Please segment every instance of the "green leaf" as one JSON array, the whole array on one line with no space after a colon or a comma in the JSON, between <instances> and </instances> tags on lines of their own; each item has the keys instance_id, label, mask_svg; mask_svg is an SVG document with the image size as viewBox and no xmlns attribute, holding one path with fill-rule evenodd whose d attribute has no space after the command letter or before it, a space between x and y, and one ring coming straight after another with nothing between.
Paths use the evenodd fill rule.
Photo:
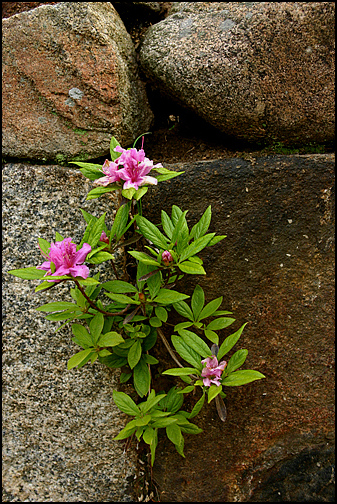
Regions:
<instances>
[{"instance_id":1,"label":"green leaf","mask_svg":"<svg viewBox=\"0 0 337 504\"><path fill-rule=\"evenodd\" d=\"M162 249L166 250L168 247L168 242L164 235L162 234L156 226L144 217L137 215L136 220L139 228L144 237L151 241L154 245Z\"/></svg>"},{"instance_id":2,"label":"green leaf","mask_svg":"<svg viewBox=\"0 0 337 504\"><path fill-rule=\"evenodd\" d=\"M211 219L211 204L206 210L202 216L198 223L193 226L190 235L190 239L194 238L197 239L205 234L209 227Z\"/></svg>"},{"instance_id":3,"label":"green leaf","mask_svg":"<svg viewBox=\"0 0 337 504\"><path fill-rule=\"evenodd\" d=\"M149 390L150 386L151 377L150 372L148 366L145 361L141 358L137 365L135 367L133 372L134 380L134 387L138 395L141 397L145 396Z\"/></svg>"},{"instance_id":4,"label":"green leaf","mask_svg":"<svg viewBox=\"0 0 337 504\"><path fill-rule=\"evenodd\" d=\"M250 383L250 382L261 379L266 377L261 373L254 370L239 370L241 371L236 371L232 373L228 376L222 380L222 384L226 386L239 386Z\"/></svg>"},{"instance_id":5,"label":"green leaf","mask_svg":"<svg viewBox=\"0 0 337 504\"><path fill-rule=\"evenodd\" d=\"M17 277L24 279L40 279L45 275L46 271L44 270L40 270L35 267L26 267L28 268L16 269L8 271L8 273ZM47 286L50 286L50 282L49 285Z\"/></svg>"},{"instance_id":6,"label":"green leaf","mask_svg":"<svg viewBox=\"0 0 337 504\"><path fill-rule=\"evenodd\" d=\"M157 340L157 332L155 329L151 329L151 331L149 335L143 340L143 344L142 344L144 352L151 349L155 344Z\"/></svg>"},{"instance_id":7,"label":"green leaf","mask_svg":"<svg viewBox=\"0 0 337 504\"><path fill-rule=\"evenodd\" d=\"M242 325L240 329L234 333L228 336L221 345L219 349L217 357L219 362L223 356L234 346L240 337L245 326L246 326L247 322Z\"/></svg>"},{"instance_id":8,"label":"green leaf","mask_svg":"<svg viewBox=\"0 0 337 504\"><path fill-rule=\"evenodd\" d=\"M220 330L225 328L232 324L235 320L234 318L224 317L223 318L219 318L214 320L207 325L207 330Z\"/></svg>"},{"instance_id":9,"label":"green leaf","mask_svg":"<svg viewBox=\"0 0 337 504\"><path fill-rule=\"evenodd\" d=\"M143 413L145 413L155 406L156 404L166 396L166 394L160 394L156 396L156 395L149 396L149 397L145 403L145 404L142 409Z\"/></svg>"},{"instance_id":10,"label":"green leaf","mask_svg":"<svg viewBox=\"0 0 337 504\"><path fill-rule=\"evenodd\" d=\"M69 370L80 364L83 360L87 358L93 351L93 349L92 348L88 348L90 349L83 350L79 352L73 356L69 359L67 365L67 369Z\"/></svg>"},{"instance_id":11,"label":"green leaf","mask_svg":"<svg viewBox=\"0 0 337 504\"><path fill-rule=\"evenodd\" d=\"M131 420L119 433L119 434L112 439L117 440L122 440L132 435L137 429L137 427L134 420Z\"/></svg>"},{"instance_id":12,"label":"green leaf","mask_svg":"<svg viewBox=\"0 0 337 504\"><path fill-rule=\"evenodd\" d=\"M142 353L142 348L140 340L136 340L130 348L127 359L128 359L128 363L131 369L133 369L139 361L141 357Z\"/></svg>"},{"instance_id":13,"label":"green leaf","mask_svg":"<svg viewBox=\"0 0 337 504\"><path fill-rule=\"evenodd\" d=\"M41 238L38 238L39 246L41 250L44 254L48 255L51 244L46 240Z\"/></svg>"},{"instance_id":14,"label":"green leaf","mask_svg":"<svg viewBox=\"0 0 337 504\"><path fill-rule=\"evenodd\" d=\"M203 266L200 265L194 262L192 262L188 260L178 264L179 269L184 273L189 274L206 274L205 270L204 270Z\"/></svg>"},{"instance_id":15,"label":"green leaf","mask_svg":"<svg viewBox=\"0 0 337 504\"><path fill-rule=\"evenodd\" d=\"M134 258L143 263L149 265L153 265L159 267L161 266L160 263L151 258L150 256L142 252L132 251L128 251L128 253L134 257Z\"/></svg>"},{"instance_id":16,"label":"green leaf","mask_svg":"<svg viewBox=\"0 0 337 504\"><path fill-rule=\"evenodd\" d=\"M204 431L200 428L195 425L196 424L188 423L190 424L185 424L181 426L181 428L182 432L190 434L198 434Z\"/></svg>"},{"instance_id":17,"label":"green leaf","mask_svg":"<svg viewBox=\"0 0 337 504\"><path fill-rule=\"evenodd\" d=\"M160 175L155 175L152 171L151 173L157 178L158 182L160 182L171 179L185 173L184 171L178 172L173 171L165 168L159 168L153 168L153 170L160 173Z\"/></svg>"},{"instance_id":18,"label":"green leaf","mask_svg":"<svg viewBox=\"0 0 337 504\"><path fill-rule=\"evenodd\" d=\"M121 356L114 354L101 358L99 360L108 367L113 369L122 367L127 364L127 359Z\"/></svg>"},{"instance_id":19,"label":"green leaf","mask_svg":"<svg viewBox=\"0 0 337 504\"><path fill-rule=\"evenodd\" d=\"M179 333L183 339L185 343L191 347L194 350L201 356L205 358L211 356L211 351L207 344L198 336L194 333L185 329L181 329Z\"/></svg>"},{"instance_id":20,"label":"green leaf","mask_svg":"<svg viewBox=\"0 0 337 504\"><path fill-rule=\"evenodd\" d=\"M116 235L116 239L118 242L123 234L124 234L125 230L129 217L130 203L129 203L122 205L118 210L115 216L114 222L110 233L110 238L111 240L114 235Z\"/></svg>"},{"instance_id":21,"label":"green leaf","mask_svg":"<svg viewBox=\"0 0 337 504\"><path fill-rule=\"evenodd\" d=\"M64 238L61 234L56 231L55 236L55 240L56 242L63 241L64 239Z\"/></svg>"},{"instance_id":22,"label":"green leaf","mask_svg":"<svg viewBox=\"0 0 337 504\"><path fill-rule=\"evenodd\" d=\"M104 294L116 302L123 304L140 304L140 302L133 299L125 295L121 294L109 293Z\"/></svg>"},{"instance_id":23,"label":"green leaf","mask_svg":"<svg viewBox=\"0 0 337 504\"><path fill-rule=\"evenodd\" d=\"M208 403L210 403L222 390L222 385L218 386L214 384L212 384L208 389Z\"/></svg>"},{"instance_id":24,"label":"green leaf","mask_svg":"<svg viewBox=\"0 0 337 504\"><path fill-rule=\"evenodd\" d=\"M200 285L196 285L196 286L192 295L191 302L191 306L194 316L193 320L198 320L198 317L204 305L205 299L204 292Z\"/></svg>"},{"instance_id":25,"label":"green leaf","mask_svg":"<svg viewBox=\"0 0 337 504\"><path fill-rule=\"evenodd\" d=\"M170 289L160 289L158 296L157 295L153 301L159 303L163 304L167 304L176 303L183 300L184 299L189 298L189 296Z\"/></svg>"},{"instance_id":26,"label":"green leaf","mask_svg":"<svg viewBox=\"0 0 337 504\"><path fill-rule=\"evenodd\" d=\"M180 256L180 261L183 261L191 256L193 256L205 248L210 241L215 235L215 233L209 233L199 238L192 242L189 246L184 249Z\"/></svg>"},{"instance_id":27,"label":"green leaf","mask_svg":"<svg viewBox=\"0 0 337 504\"><path fill-rule=\"evenodd\" d=\"M123 371L120 375L120 384L125 383L131 378L132 374L133 373L123 373Z\"/></svg>"},{"instance_id":28,"label":"green leaf","mask_svg":"<svg viewBox=\"0 0 337 504\"><path fill-rule=\"evenodd\" d=\"M175 226L171 239L170 248L172 248L177 242L177 253L180 254L184 249L187 245L189 238L189 231L186 218L187 210L181 214Z\"/></svg>"},{"instance_id":29,"label":"green leaf","mask_svg":"<svg viewBox=\"0 0 337 504\"><path fill-rule=\"evenodd\" d=\"M194 321L194 317L191 309L185 301L179 301L181 302L174 303L173 306L176 311L181 315L186 318L192 321Z\"/></svg>"},{"instance_id":30,"label":"green leaf","mask_svg":"<svg viewBox=\"0 0 337 504\"><path fill-rule=\"evenodd\" d=\"M104 323L104 315L101 313L97 313L90 322L89 326L90 330L90 333L92 337L94 342L96 343L102 331Z\"/></svg>"},{"instance_id":31,"label":"green leaf","mask_svg":"<svg viewBox=\"0 0 337 504\"><path fill-rule=\"evenodd\" d=\"M174 347L180 356L187 362L197 369L201 370L202 366L200 356L196 351L186 344L182 337L175 335L171 336L172 343Z\"/></svg>"},{"instance_id":32,"label":"green leaf","mask_svg":"<svg viewBox=\"0 0 337 504\"><path fill-rule=\"evenodd\" d=\"M44 281L36 287L34 291L36 293L42 290L44 290L51 286L51 283L47 281Z\"/></svg>"},{"instance_id":33,"label":"green leaf","mask_svg":"<svg viewBox=\"0 0 337 504\"><path fill-rule=\"evenodd\" d=\"M170 218L167 213L163 210L161 212L161 220L163 228L164 231L170 240L171 240L174 229L174 226Z\"/></svg>"},{"instance_id":34,"label":"green leaf","mask_svg":"<svg viewBox=\"0 0 337 504\"><path fill-rule=\"evenodd\" d=\"M114 259L114 256L111 254L105 251L98 251L97 253L93 254L90 258L86 260L88 263L95 264L100 264L109 260Z\"/></svg>"},{"instance_id":35,"label":"green leaf","mask_svg":"<svg viewBox=\"0 0 337 504\"><path fill-rule=\"evenodd\" d=\"M143 352L142 359L143 359L145 363L152 365L158 364L160 362L156 358L148 354L144 354Z\"/></svg>"},{"instance_id":36,"label":"green leaf","mask_svg":"<svg viewBox=\"0 0 337 504\"><path fill-rule=\"evenodd\" d=\"M194 385L190 385L186 387L178 392L180 394L182 394L187 393L185 394L192 392L195 388L195 386Z\"/></svg>"},{"instance_id":37,"label":"green leaf","mask_svg":"<svg viewBox=\"0 0 337 504\"><path fill-rule=\"evenodd\" d=\"M107 247L107 244L99 241L99 243L97 247L91 250L92 251L88 253L86 257L86 261L92 257L94 255L103 250ZM79 249L79 247L76 248Z\"/></svg>"},{"instance_id":38,"label":"green leaf","mask_svg":"<svg viewBox=\"0 0 337 504\"><path fill-rule=\"evenodd\" d=\"M157 428L161 428L166 427L177 422L177 418L171 417L166 417L164 418L160 418L154 422L153 422L152 426Z\"/></svg>"},{"instance_id":39,"label":"green leaf","mask_svg":"<svg viewBox=\"0 0 337 504\"><path fill-rule=\"evenodd\" d=\"M91 163L79 162L73 162L69 161L70 164L74 164L80 167L81 168L80 170L83 175L87 178L93 181L104 176L104 175L102 171L102 165L95 164Z\"/></svg>"},{"instance_id":40,"label":"green leaf","mask_svg":"<svg viewBox=\"0 0 337 504\"><path fill-rule=\"evenodd\" d=\"M119 280L111 280L113 281L109 281L102 284L102 287L106 290L113 293L127 293L131 292L135 293L139 290L131 284L127 282Z\"/></svg>"},{"instance_id":41,"label":"green leaf","mask_svg":"<svg viewBox=\"0 0 337 504\"><path fill-rule=\"evenodd\" d=\"M69 308L76 308L75 304L71 302L50 302L35 309L39 311L50 312L64 310L68 309Z\"/></svg>"},{"instance_id":42,"label":"green leaf","mask_svg":"<svg viewBox=\"0 0 337 504\"><path fill-rule=\"evenodd\" d=\"M115 161L121 154L121 152L116 152L115 153L114 148L121 145L119 143L114 136L113 135L110 141L110 154L112 161Z\"/></svg>"},{"instance_id":43,"label":"green leaf","mask_svg":"<svg viewBox=\"0 0 337 504\"><path fill-rule=\"evenodd\" d=\"M71 328L72 332L80 346L85 345L86 347L93 346L94 342L92 336L90 335L85 327L79 324L74 323Z\"/></svg>"},{"instance_id":44,"label":"green leaf","mask_svg":"<svg viewBox=\"0 0 337 504\"><path fill-rule=\"evenodd\" d=\"M181 407L183 403L183 398L184 397L179 394L179 390L174 386L169 391L165 399L164 400L164 406L167 410L168 411L172 413L176 413Z\"/></svg>"},{"instance_id":45,"label":"green leaf","mask_svg":"<svg viewBox=\"0 0 337 504\"><path fill-rule=\"evenodd\" d=\"M166 428L166 433L169 440L173 443L177 445L181 445L182 443L182 435L180 427L177 424L173 423L175 424L168 425Z\"/></svg>"},{"instance_id":46,"label":"green leaf","mask_svg":"<svg viewBox=\"0 0 337 504\"><path fill-rule=\"evenodd\" d=\"M82 314L82 311L76 311L72 310L71 312L67 310L67 311L60 312L54 313L45 317L47 321L48 320L53 321L58 321L75 318L79 315Z\"/></svg>"},{"instance_id":47,"label":"green leaf","mask_svg":"<svg viewBox=\"0 0 337 504\"><path fill-rule=\"evenodd\" d=\"M134 195L136 194L137 190L134 188L131 188L127 189L123 189L122 192L122 196L127 199L131 200Z\"/></svg>"},{"instance_id":48,"label":"green leaf","mask_svg":"<svg viewBox=\"0 0 337 504\"><path fill-rule=\"evenodd\" d=\"M129 415L133 416L137 416L141 413L139 408L131 398L126 394L125 393L114 390L113 393L113 399L117 407L123 412Z\"/></svg>"},{"instance_id":49,"label":"green leaf","mask_svg":"<svg viewBox=\"0 0 337 504\"><path fill-rule=\"evenodd\" d=\"M240 349L232 355L226 367L226 373L230 373L241 366L245 361L248 354L248 350L244 349Z\"/></svg>"},{"instance_id":50,"label":"green leaf","mask_svg":"<svg viewBox=\"0 0 337 504\"><path fill-rule=\"evenodd\" d=\"M198 318L198 322L199 321L212 315L218 308L221 304L223 299L222 295L221 297L215 299L208 303L202 310Z\"/></svg>"},{"instance_id":51,"label":"green leaf","mask_svg":"<svg viewBox=\"0 0 337 504\"><path fill-rule=\"evenodd\" d=\"M174 205L172 207L171 219L175 227L180 217L183 213L183 212L178 206Z\"/></svg>"},{"instance_id":52,"label":"green leaf","mask_svg":"<svg viewBox=\"0 0 337 504\"><path fill-rule=\"evenodd\" d=\"M179 333L180 330L183 329L187 328L193 325L193 322L183 322L174 326L174 331Z\"/></svg>"},{"instance_id":53,"label":"green leaf","mask_svg":"<svg viewBox=\"0 0 337 504\"><path fill-rule=\"evenodd\" d=\"M147 187L149 186L144 186L140 188L139 188L134 195L134 199L138 201L139 200L146 194L149 188Z\"/></svg>"},{"instance_id":54,"label":"green leaf","mask_svg":"<svg viewBox=\"0 0 337 504\"><path fill-rule=\"evenodd\" d=\"M155 307L155 312L157 316L161 321L166 322L168 318L168 314L167 310L163 307L157 306L159 307Z\"/></svg>"},{"instance_id":55,"label":"green leaf","mask_svg":"<svg viewBox=\"0 0 337 504\"><path fill-rule=\"evenodd\" d=\"M144 442L150 445L151 445L154 439L155 435L155 429L154 429L151 427L147 427L144 432L143 434L143 438Z\"/></svg>"},{"instance_id":56,"label":"green leaf","mask_svg":"<svg viewBox=\"0 0 337 504\"><path fill-rule=\"evenodd\" d=\"M217 344L218 346L219 342L219 338L217 334L213 331L209 330L206 329L204 332L206 337L213 343Z\"/></svg>"},{"instance_id":57,"label":"green leaf","mask_svg":"<svg viewBox=\"0 0 337 504\"><path fill-rule=\"evenodd\" d=\"M202 408L204 404L205 398L205 394L204 392L201 398L200 398L194 406L188 418L190 419L194 417L199 413Z\"/></svg>"},{"instance_id":58,"label":"green leaf","mask_svg":"<svg viewBox=\"0 0 337 504\"><path fill-rule=\"evenodd\" d=\"M157 317L151 317L149 321L150 325L153 327L161 327L162 325L162 321Z\"/></svg>"},{"instance_id":59,"label":"green leaf","mask_svg":"<svg viewBox=\"0 0 337 504\"><path fill-rule=\"evenodd\" d=\"M155 433L152 441L150 445L151 455L151 466L153 466L155 459L155 452L158 442L158 440L157 429L154 429Z\"/></svg>"},{"instance_id":60,"label":"green leaf","mask_svg":"<svg viewBox=\"0 0 337 504\"><path fill-rule=\"evenodd\" d=\"M82 209L80 209L82 213L83 217L87 224L89 224L91 219L94 219L94 221L98 220L96 219L98 218L93 215L89 214L89 213Z\"/></svg>"},{"instance_id":61,"label":"green leaf","mask_svg":"<svg viewBox=\"0 0 337 504\"><path fill-rule=\"evenodd\" d=\"M97 343L98 346L103 347L111 347L116 346L125 341L123 337L118 333L114 331L112 331L101 335Z\"/></svg>"},{"instance_id":62,"label":"green leaf","mask_svg":"<svg viewBox=\"0 0 337 504\"><path fill-rule=\"evenodd\" d=\"M80 284L80 285L89 286L90 286L99 284L99 280L98 282L95 278L89 277L85 279L84 279L80 277L76 277L76 281L77 279Z\"/></svg>"},{"instance_id":63,"label":"green leaf","mask_svg":"<svg viewBox=\"0 0 337 504\"><path fill-rule=\"evenodd\" d=\"M165 370L162 374L173 376L182 376L191 374L196 373L198 374L199 372L197 369L193 368L170 368L172 369Z\"/></svg>"},{"instance_id":64,"label":"green leaf","mask_svg":"<svg viewBox=\"0 0 337 504\"><path fill-rule=\"evenodd\" d=\"M218 235L220 236L216 236L213 238L211 240L208 244L207 247L212 246L216 244L225 238L226 238L226 235Z\"/></svg>"},{"instance_id":65,"label":"green leaf","mask_svg":"<svg viewBox=\"0 0 337 504\"><path fill-rule=\"evenodd\" d=\"M147 279L147 285L149 289L151 299L155 298L159 292L162 284L162 278L161 273L159 270L158 272L151 276Z\"/></svg>"},{"instance_id":66,"label":"green leaf","mask_svg":"<svg viewBox=\"0 0 337 504\"><path fill-rule=\"evenodd\" d=\"M90 200L95 199L99 197L103 194L110 192L115 191L121 187L116 184L110 184L109 186L105 187L100 186L93 189L89 192L86 198L86 200ZM102 177L102 172L101 175Z\"/></svg>"},{"instance_id":67,"label":"green leaf","mask_svg":"<svg viewBox=\"0 0 337 504\"><path fill-rule=\"evenodd\" d=\"M86 229L82 241L81 239L80 247L85 243L87 243L94 249L98 243L102 233L105 223L106 211L103 215L96 220L92 219L88 225Z\"/></svg>"}]
</instances>

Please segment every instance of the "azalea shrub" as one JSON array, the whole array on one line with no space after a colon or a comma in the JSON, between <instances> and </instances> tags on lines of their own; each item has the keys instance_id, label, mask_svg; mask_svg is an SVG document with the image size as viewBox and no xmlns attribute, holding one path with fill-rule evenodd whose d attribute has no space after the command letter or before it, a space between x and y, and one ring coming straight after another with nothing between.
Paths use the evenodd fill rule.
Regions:
<instances>
[{"instance_id":1,"label":"azalea shrub","mask_svg":"<svg viewBox=\"0 0 337 504\"><path fill-rule=\"evenodd\" d=\"M111 227L106 222L106 213L97 217L81 209L86 226L81 242L77 244L57 232L53 242L40 237L38 243L44 262L37 265L10 271L11 275L30 280L41 280L34 292L54 289L56 295L59 284L70 282L69 301L54 301L38 307L37 311L49 313L45 318L50 321L62 321L62 326L71 323L72 341L81 348L68 361L68 370L97 362L114 369L120 368L120 383L131 382L138 397L136 402L123 391L113 391L113 399L118 408L132 418L114 439L121 440L133 436L149 445L152 466L154 462L159 429L164 431L180 455L184 456L184 434L197 434L203 431L191 420L198 415L207 399L208 404L214 400L221 422L226 420L225 387L241 386L265 377L257 370L239 369L244 363L249 352L245 349L239 349L229 357L227 355L237 343L246 324L220 341L221 332L235 322L231 312L221 308L223 297L207 301L202 287L197 284L191 296L181 292L179 285L185 275L206 275L201 254L205 248L216 246L226 236L208 232L211 220L211 206L205 209L198 222L190 229L186 217L187 211L173 204L170 215L162 209L159 222L151 222L142 213L142 199L151 186L184 174L163 167L161 163L155 164L145 156L143 135L141 148L136 150L136 140L132 148L123 149L113 136L110 145L111 161L106 160L102 166L90 163L75 163L94 186L87 196L87 200L98 198L109 192L116 192L118 205ZM158 338L162 342L174 365L161 373L173 380L168 391L158 389L157 380L153 378L158 371L159 359L152 354ZM121 247L134 265L134 274L119 270L115 263L116 251ZM111 267L111 280L101 281L99 272L95 273L95 266L107 262ZM198 390L193 408L183 409L184 397ZM180 320L177 324L172 324L172 315Z\"/></svg>"}]
</instances>

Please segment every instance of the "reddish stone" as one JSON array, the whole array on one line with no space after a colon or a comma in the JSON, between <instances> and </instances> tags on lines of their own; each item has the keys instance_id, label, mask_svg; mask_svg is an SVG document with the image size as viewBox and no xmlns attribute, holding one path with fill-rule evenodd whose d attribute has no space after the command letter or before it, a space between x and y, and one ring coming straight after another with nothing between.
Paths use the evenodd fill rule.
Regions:
<instances>
[{"instance_id":1,"label":"reddish stone","mask_svg":"<svg viewBox=\"0 0 337 504\"><path fill-rule=\"evenodd\" d=\"M199 254L204 260L205 276L189 275L175 288L190 295L197 282L204 288L207 303L219 295L224 297L221 308L231 310L236 321L231 327L220 331L220 342L245 322L249 322L229 356L240 348L247 348L249 353L243 368L261 371L267 378L241 387L226 387L227 421L223 423L219 420L214 403L207 407L192 421L205 430L202 434L185 436L185 459L181 458L170 441L163 436L159 441L153 475L163 502L212 502L333 500L334 387L334 155L308 155L304 156L281 156L256 159L254 164L238 158L174 165L176 169L185 170L185 174L151 189L142 213L153 222L158 222L161 208L170 214L172 204L178 204L182 210L189 210L187 217L191 228L210 203L212 207L211 231L228 236L225 240ZM190 396L184 409L190 408L200 395ZM162 348L159 357L162 363L170 360Z\"/></svg>"},{"instance_id":2,"label":"reddish stone","mask_svg":"<svg viewBox=\"0 0 337 504\"><path fill-rule=\"evenodd\" d=\"M110 3L73 2L54 5L44 5L32 10L18 14L2 21L3 25L3 155L22 158L63 161L76 158L84 160L102 156L109 152L109 144L112 134L124 145L130 143L139 135L149 129L153 115L148 104L144 86L139 78L133 44L118 14Z\"/></svg>"}]
</instances>

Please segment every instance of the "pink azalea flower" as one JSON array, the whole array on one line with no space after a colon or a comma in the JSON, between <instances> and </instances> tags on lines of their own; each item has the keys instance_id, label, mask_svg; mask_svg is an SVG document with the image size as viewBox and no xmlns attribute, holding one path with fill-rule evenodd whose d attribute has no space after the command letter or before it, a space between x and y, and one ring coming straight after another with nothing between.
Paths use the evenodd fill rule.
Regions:
<instances>
[{"instance_id":1,"label":"pink azalea flower","mask_svg":"<svg viewBox=\"0 0 337 504\"><path fill-rule=\"evenodd\" d=\"M171 254L168 250L165 250L162 254L162 259L165 265L165 266L169 266L169 263L173 261L173 258Z\"/></svg>"},{"instance_id":2,"label":"pink azalea flower","mask_svg":"<svg viewBox=\"0 0 337 504\"><path fill-rule=\"evenodd\" d=\"M120 179L120 170L118 170L119 164L115 162L106 160L105 161L102 167L102 171L106 176L102 177L98 179L93 182L97 185L106 186L115 182L118 182Z\"/></svg>"},{"instance_id":3,"label":"pink azalea flower","mask_svg":"<svg viewBox=\"0 0 337 504\"><path fill-rule=\"evenodd\" d=\"M126 182L124 182L123 189L135 188L137 190L141 185L147 184L156 185L158 182L156 178L147 175L153 168L162 167L161 163L154 165L152 161L145 157L145 153L142 148L138 151L135 147L127 150L117 145L114 150L122 153L118 160L118 164L123 164L123 168L118 171L119 177Z\"/></svg>"},{"instance_id":4,"label":"pink azalea flower","mask_svg":"<svg viewBox=\"0 0 337 504\"><path fill-rule=\"evenodd\" d=\"M216 384L218 387L221 383L220 380L222 372L223 372L228 362L223 361L219 364L216 356L212 354L212 357L208 357L200 362L206 366L202 370L201 375L203 378L203 384L206 386L211 386L211 383Z\"/></svg>"},{"instance_id":5,"label":"pink azalea flower","mask_svg":"<svg viewBox=\"0 0 337 504\"><path fill-rule=\"evenodd\" d=\"M76 251L76 245L71 242L71 238L65 238L62 242L51 243L49 251L49 255L43 254L48 260L36 268L47 271L44 277L53 276L70 275L74 277L79 276L83 278L87 278L89 274L89 268L83 264L87 255L91 250L91 246L85 242L82 247L82 248ZM53 273L51 269L51 263L55 264L55 272Z\"/></svg>"}]
</instances>

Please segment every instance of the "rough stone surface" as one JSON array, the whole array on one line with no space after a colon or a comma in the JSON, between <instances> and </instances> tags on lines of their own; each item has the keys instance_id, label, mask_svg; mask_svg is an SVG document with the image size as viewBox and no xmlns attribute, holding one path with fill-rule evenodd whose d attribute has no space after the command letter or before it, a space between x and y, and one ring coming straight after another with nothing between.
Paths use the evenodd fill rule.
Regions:
<instances>
[{"instance_id":1,"label":"rough stone surface","mask_svg":"<svg viewBox=\"0 0 337 504\"><path fill-rule=\"evenodd\" d=\"M334 116L335 107L334 86L334 37L335 3L329 2L176 2L167 18L149 28L141 46L140 61L142 69L147 79L163 93L194 112L221 131L242 140L271 143L281 142L286 145L306 145L311 142L327 142L334 138L335 125Z\"/></svg>"},{"instance_id":2,"label":"rough stone surface","mask_svg":"<svg viewBox=\"0 0 337 504\"><path fill-rule=\"evenodd\" d=\"M132 447L124 454L123 443L113 441L113 437L124 427L128 417L119 411L112 400L112 391L118 384L118 374L98 363L69 371L66 367L67 360L81 349L70 340L72 336L69 325L54 333L61 322L49 322L35 308L50 301L71 300L67 285L59 286L60 291L50 290L43 294L33 294L37 281L21 280L8 274L8 270L41 264L43 259L37 245L38 236L54 241L56 231L78 243L82 238L85 224L79 207L99 217L108 208L106 223L110 225L115 201L107 196L98 200L85 201L86 195L93 185L77 171L54 166L41 166L8 164L3 167L3 408L3 501L58 502L124 502L134 500L133 483L136 470L136 455Z\"/></svg>"},{"instance_id":3,"label":"rough stone surface","mask_svg":"<svg viewBox=\"0 0 337 504\"><path fill-rule=\"evenodd\" d=\"M144 84L139 79L135 53L131 39L114 7L108 2L62 2L55 5L43 5L30 11L20 13L2 21L3 37L3 155L36 160L48 160L60 162L71 159L84 160L100 157L108 153L112 134L124 145L130 143L139 135L149 129L153 116L147 101Z\"/></svg>"},{"instance_id":4,"label":"rough stone surface","mask_svg":"<svg viewBox=\"0 0 337 504\"><path fill-rule=\"evenodd\" d=\"M172 204L178 204L187 214L191 226L198 220L208 205L212 204L212 219L210 230L228 236L225 240L201 253L207 276L189 276L177 289L191 294L197 281L204 289L207 301L223 295L222 308L231 310L236 320L233 326L220 332L220 341L240 327L243 322L249 322L229 356L241 347L250 351L243 367L261 371L267 378L241 387L226 388L228 419L223 424L218 417L213 403L194 419L204 432L197 436L185 436L185 459L181 458L171 443L164 438L159 441L153 474L163 502L215 502L334 501L334 396L332 384L334 373L334 155L259 157L251 163L239 158L170 165L186 173L151 189L142 213L155 223L162 208L170 214ZM195 403L197 396L187 400L187 409Z\"/></svg>"}]
</instances>

